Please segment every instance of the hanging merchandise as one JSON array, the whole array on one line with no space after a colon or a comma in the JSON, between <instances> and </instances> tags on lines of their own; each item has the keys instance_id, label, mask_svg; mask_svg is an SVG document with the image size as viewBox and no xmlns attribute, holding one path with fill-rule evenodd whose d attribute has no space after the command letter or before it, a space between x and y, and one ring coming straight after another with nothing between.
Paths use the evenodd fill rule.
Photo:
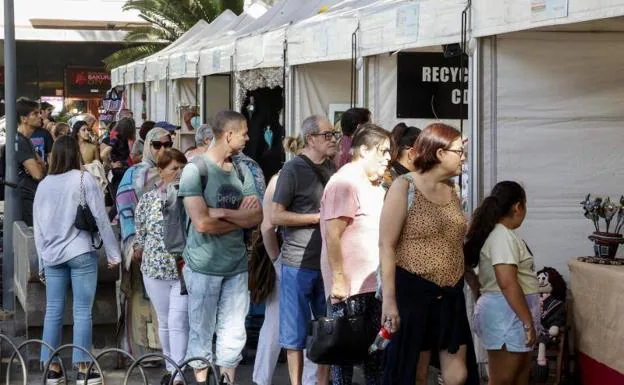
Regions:
<instances>
[{"instance_id":1,"label":"hanging merchandise","mask_svg":"<svg viewBox=\"0 0 624 385\"><path fill-rule=\"evenodd\" d=\"M144 122L145 121L147 120L146 101L146 85L144 82L143 84L141 96L142 105L141 110L141 118Z\"/></svg>"},{"instance_id":2,"label":"hanging merchandise","mask_svg":"<svg viewBox=\"0 0 624 385\"><path fill-rule=\"evenodd\" d=\"M268 148L271 148L273 143L273 132L270 126L271 125L267 125L264 132L264 139L267 144Z\"/></svg>"},{"instance_id":3,"label":"hanging merchandise","mask_svg":"<svg viewBox=\"0 0 624 385\"><path fill-rule=\"evenodd\" d=\"M254 96L250 96L248 106L246 107L248 116L249 121L250 120L253 118L253 114L255 110L255 100Z\"/></svg>"},{"instance_id":4,"label":"hanging merchandise","mask_svg":"<svg viewBox=\"0 0 624 385\"><path fill-rule=\"evenodd\" d=\"M123 87L114 87L107 91L105 96L102 100L102 106L101 110L102 112L100 115L99 120L107 124L115 120L118 113L123 107L123 94L125 90Z\"/></svg>"}]
</instances>

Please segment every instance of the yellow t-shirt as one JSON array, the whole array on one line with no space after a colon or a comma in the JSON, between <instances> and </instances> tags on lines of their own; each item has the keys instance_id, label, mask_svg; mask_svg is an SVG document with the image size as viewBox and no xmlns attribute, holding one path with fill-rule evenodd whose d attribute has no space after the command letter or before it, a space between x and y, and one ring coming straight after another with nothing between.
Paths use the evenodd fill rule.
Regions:
<instances>
[{"instance_id":1,"label":"yellow t-shirt","mask_svg":"<svg viewBox=\"0 0 624 385\"><path fill-rule=\"evenodd\" d=\"M494 229L489 235L480 252L479 271L479 278L481 285L481 292L499 292L501 291L497 283L494 269L494 265L503 264L516 265L518 270L518 281L525 295L538 293L538 283L534 267L533 257L529 251L525 243L511 230L501 224L497 224Z\"/></svg>"}]
</instances>

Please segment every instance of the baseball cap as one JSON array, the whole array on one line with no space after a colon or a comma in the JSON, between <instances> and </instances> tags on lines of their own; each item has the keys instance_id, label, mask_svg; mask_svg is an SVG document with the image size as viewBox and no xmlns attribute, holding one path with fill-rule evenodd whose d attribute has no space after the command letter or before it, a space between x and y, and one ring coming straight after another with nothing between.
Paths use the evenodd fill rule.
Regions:
<instances>
[{"instance_id":1,"label":"baseball cap","mask_svg":"<svg viewBox=\"0 0 624 385\"><path fill-rule=\"evenodd\" d=\"M154 127L157 128L162 128L170 132L180 129L180 126L177 126L165 121L159 121L155 123Z\"/></svg>"}]
</instances>

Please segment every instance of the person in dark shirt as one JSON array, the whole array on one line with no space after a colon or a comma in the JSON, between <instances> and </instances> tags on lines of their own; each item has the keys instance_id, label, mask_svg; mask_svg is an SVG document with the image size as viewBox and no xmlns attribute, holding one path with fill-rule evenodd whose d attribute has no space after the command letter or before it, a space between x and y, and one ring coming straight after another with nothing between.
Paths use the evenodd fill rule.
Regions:
<instances>
[{"instance_id":1,"label":"person in dark shirt","mask_svg":"<svg viewBox=\"0 0 624 385\"><path fill-rule=\"evenodd\" d=\"M106 137L102 142L103 149L101 151L103 159L107 159L111 166L112 178L109 189L113 202L116 196L118 187L122 179L125 172L132 164L130 157L130 150L129 141L134 140L136 136L136 126L135 121L131 118L122 118L115 126L115 136L112 131L107 139ZM113 209L109 213L111 220L115 217L117 213L115 205L113 205Z\"/></svg>"},{"instance_id":2,"label":"person in dark shirt","mask_svg":"<svg viewBox=\"0 0 624 385\"><path fill-rule=\"evenodd\" d=\"M28 226L33 226L33 202L38 183L44 176L44 162L35 150L30 139L37 128L41 128L42 122L38 103L34 101L26 99L19 99L16 104L17 125L16 150L15 156L22 213L22 218Z\"/></svg>"}]
</instances>

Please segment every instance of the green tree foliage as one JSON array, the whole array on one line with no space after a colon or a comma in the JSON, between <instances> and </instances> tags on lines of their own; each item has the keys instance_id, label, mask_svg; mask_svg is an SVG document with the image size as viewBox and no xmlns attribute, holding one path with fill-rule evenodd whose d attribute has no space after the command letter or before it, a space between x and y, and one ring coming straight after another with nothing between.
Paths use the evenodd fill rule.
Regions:
<instances>
[{"instance_id":1,"label":"green tree foliage","mask_svg":"<svg viewBox=\"0 0 624 385\"><path fill-rule=\"evenodd\" d=\"M228 8L237 15L243 11L243 0L128 0L123 7L124 10L137 10L141 18L150 24L149 26L133 29L125 36L124 40L126 47L112 54L103 60L108 70L121 66L156 53L181 36L201 19L210 22Z\"/></svg>"}]
</instances>

